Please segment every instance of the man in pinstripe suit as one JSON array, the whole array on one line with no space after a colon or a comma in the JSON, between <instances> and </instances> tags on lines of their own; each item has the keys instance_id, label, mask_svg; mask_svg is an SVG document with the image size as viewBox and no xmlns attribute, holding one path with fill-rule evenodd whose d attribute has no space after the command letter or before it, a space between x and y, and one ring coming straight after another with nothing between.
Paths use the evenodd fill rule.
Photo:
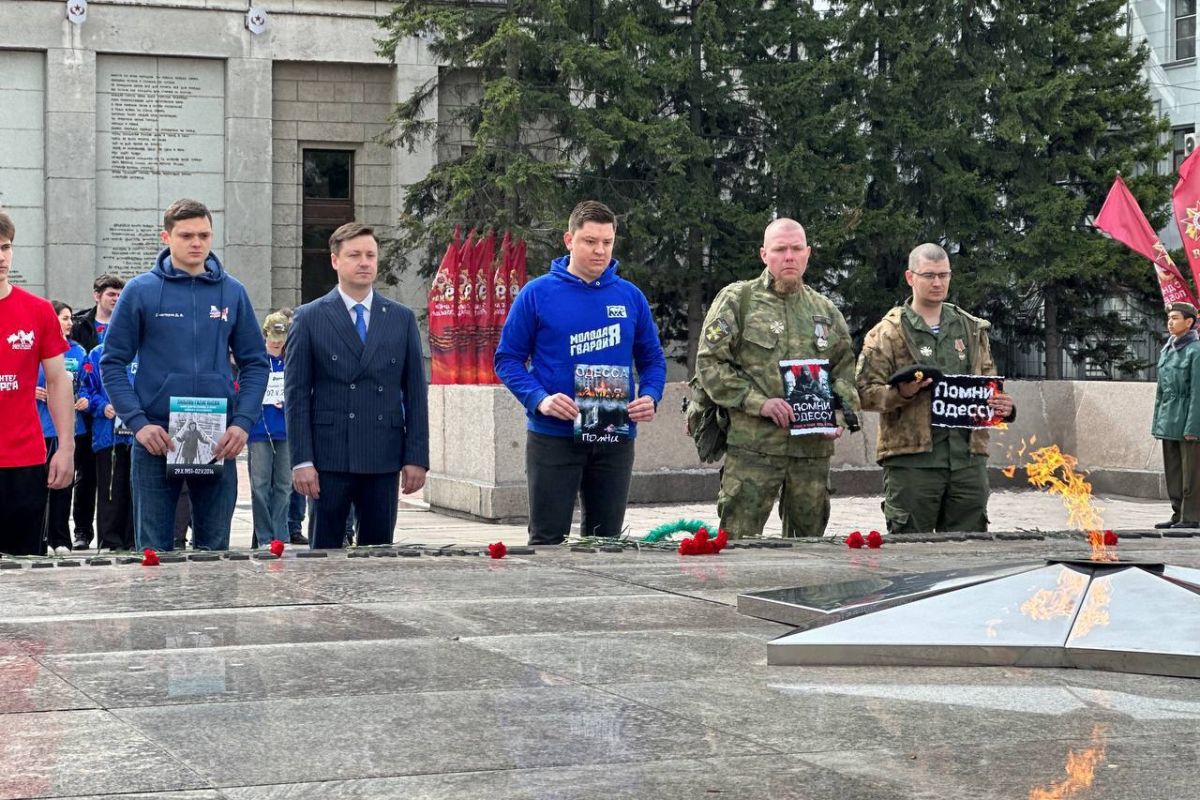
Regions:
<instances>
[{"instance_id":1,"label":"man in pinstripe suit","mask_svg":"<svg viewBox=\"0 0 1200 800\"><path fill-rule=\"evenodd\" d=\"M395 526L399 489L408 494L421 490L428 466L427 392L420 336L412 310L372 291L378 268L378 244L372 229L356 222L340 226L330 238L331 262L339 284L326 296L297 308L286 342L285 410L295 489L314 501L310 542L313 548L341 548L346 518L352 502L358 517L359 545L391 543Z\"/></svg>"}]
</instances>

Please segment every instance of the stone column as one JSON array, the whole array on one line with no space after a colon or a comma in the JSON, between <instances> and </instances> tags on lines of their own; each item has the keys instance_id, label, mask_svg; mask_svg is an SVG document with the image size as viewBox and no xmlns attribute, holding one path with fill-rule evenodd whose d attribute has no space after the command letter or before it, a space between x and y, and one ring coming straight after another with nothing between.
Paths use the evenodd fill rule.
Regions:
<instances>
[{"instance_id":1,"label":"stone column","mask_svg":"<svg viewBox=\"0 0 1200 800\"><path fill-rule=\"evenodd\" d=\"M245 284L260 321L270 309L271 298L272 184L272 64L268 58L229 58L226 65L225 137L225 236L223 261L232 274Z\"/></svg>"},{"instance_id":2,"label":"stone column","mask_svg":"<svg viewBox=\"0 0 1200 800\"><path fill-rule=\"evenodd\" d=\"M91 287L96 273L96 53L81 47L48 49L46 55L45 156L46 297L71 303L76 309L89 308L93 303Z\"/></svg>"}]
</instances>

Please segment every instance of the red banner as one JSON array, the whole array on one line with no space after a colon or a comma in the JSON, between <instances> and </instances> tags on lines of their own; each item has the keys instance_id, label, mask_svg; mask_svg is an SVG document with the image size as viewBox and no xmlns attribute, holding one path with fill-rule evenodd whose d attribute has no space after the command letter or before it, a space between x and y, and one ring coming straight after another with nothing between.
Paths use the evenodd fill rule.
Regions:
<instances>
[{"instance_id":1,"label":"red banner","mask_svg":"<svg viewBox=\"0 0 1200 800\"><path fill-rule=\"evenodd\" d=\"M453 241L448 245L428 294L428 323L431 360L431 383L441 385L457 383L457 352L454 346L456 304L457 268L462 231L456 227Z\"/></svg>"},{"instance_id":2,"label":"red banner","mask_svg":"<svg viewBox=\"0 0 1200 800\"><path fill-rule=\"evenodd\" d=\"M1153 262L1165 305L1181 301L1196 304L1193 293L1140 209L1121 177L1117 176L1102 208L1095 220L1095 226L1136 252L1145 256Z\"/></svg>"},{"instance_id":3,"label":"red banner","mask_svg":"<svg viewBox=\"0 0 1200 800\"><path fill-rule=\"evenodd\" d=\"M474 323L474 304L473 299L475 279L474 268L476 230L472 229L469 233L466 241L460 249L458 264L454 346L456 353L458 367L456 384L475 384Z\"/></svg>"},{"instance_id":4,"label":"red banner","mask_svg":"<svg viewBox=\"0 0 1200 800\"><path fill-rule=\"evenodd\" d=\"M1196 159L1200 150L1195 150L1185 159L1180 168L1178 182L1173 191L1172 200L1176 223L1179 229L1192 276L1194 287L1200 290L1200 160Z\"/></svg>"},{"instance_id":5,"label":"red banner","mask_svg":"<svg viewBox=\"0 0 1200 800\"><path fill-rule=\"evenodd\" d=\"M495 231L493 230L482 240L477 248L474 306L474 332L476 384L494 384L493 358L495 347L495 341L491 339L493 262L495 254Z\"/></svg>"}]
</instances>

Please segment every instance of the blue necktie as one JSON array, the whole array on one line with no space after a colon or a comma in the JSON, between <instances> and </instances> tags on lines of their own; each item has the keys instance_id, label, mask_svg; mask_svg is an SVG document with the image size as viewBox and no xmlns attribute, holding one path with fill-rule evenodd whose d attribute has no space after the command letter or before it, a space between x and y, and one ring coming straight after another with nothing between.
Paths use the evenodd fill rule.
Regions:
<instances>
[{"instance_id":1,"label":"blue necktie","mask_svg":"<svg viewBox=\"0 0 1200 800\"><path fill-rule=\"evenodd\" d=\"M364 304L358 303L353 306L356 315L355 322L355 327L361 342L365 343L367 335L367 330L364 313L365 309Z\"/></svg>"}]
</instances>

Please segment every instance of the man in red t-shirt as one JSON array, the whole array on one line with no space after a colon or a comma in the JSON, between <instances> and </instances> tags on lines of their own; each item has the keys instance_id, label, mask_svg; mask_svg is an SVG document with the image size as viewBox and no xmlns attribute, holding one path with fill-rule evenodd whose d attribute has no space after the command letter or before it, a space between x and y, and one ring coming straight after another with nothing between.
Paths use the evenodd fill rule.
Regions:
<instances>
[{"instance_id":1,"label":"man in red t-shirt","mask_svg":"<svg viewBox=\"0 0 1200 800\"><path fill-rule=\"evenodd\" d=\"M63 354L68 348L59 322L49 302L9 283L15 226L10 216L0 209L0 417L6 429L0 439L0 497L4 497L4 524L0 526L0 552L15 555L43 555L42 528L47 489L60 489L71 485L74 471L74 404L71 379L65 369ZM39 364L44 370L48 404L56 430L70 432L59 437L59 447L47 467L45 446L34 398Z\"/></svg>"}]
</instances>

